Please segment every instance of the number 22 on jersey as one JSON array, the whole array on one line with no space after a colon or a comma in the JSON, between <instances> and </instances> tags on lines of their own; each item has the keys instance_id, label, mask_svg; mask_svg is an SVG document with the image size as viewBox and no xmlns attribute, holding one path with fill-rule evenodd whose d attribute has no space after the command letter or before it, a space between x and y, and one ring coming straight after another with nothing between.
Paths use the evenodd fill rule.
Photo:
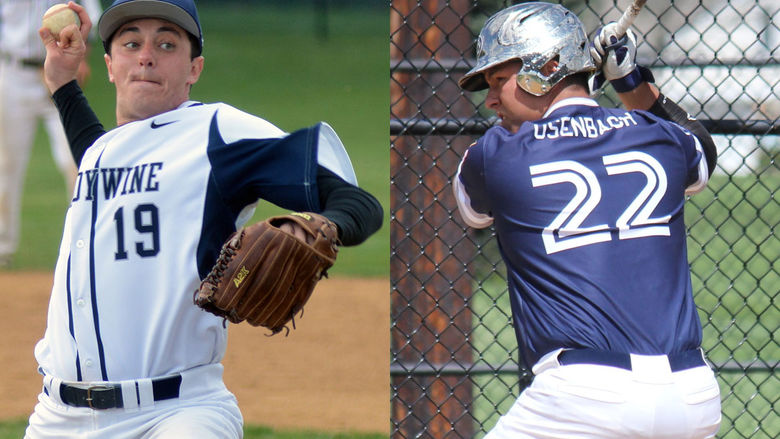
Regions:
<instances>
[{"instance_id":1,"label":"number 22 on jersey","mask_svg":"<svg viewBox=\"0 0 780 439\"><path fill-rule=\"evenodd\" d=\"M601 201L602 191L596 174L581 163L569 160L563 160L530 166L531 179L533 187L537 187L565 183L573 184L575 191L574 196L542 232L542 237L546 252L550 254L592 244L608 241L612 239L608 223L587 227L581 226ZM669 236L670 230L668 224L672 215L666 215L654 218L650 216L663 198L667 188L667 176L661 164L649 154L634 151L601 157L608 175L635 173L643 175L645 179L645 184L615 221L620 240L654 236Z\"/></svg>"}]
</instances>

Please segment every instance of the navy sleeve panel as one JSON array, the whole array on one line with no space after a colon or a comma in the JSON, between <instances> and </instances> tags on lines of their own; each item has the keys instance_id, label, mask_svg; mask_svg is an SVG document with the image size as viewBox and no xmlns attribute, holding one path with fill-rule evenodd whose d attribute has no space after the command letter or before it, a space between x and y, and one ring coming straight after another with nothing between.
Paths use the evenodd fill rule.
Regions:
<instances>
[{"instance_id":1,"label":"navy sleeve panel","mask_svg":"<svg viewBox=\"0 0 780 439\"><path fill-rule=\"evenodd\" d=\"M698 138L702 146L708 167L708 173L711 176L715 168L717 160L717 150L712 138L703 125L695 119L691 117L688 113L668 98L661 94L653 105L648 111L653 114L666 120L672 121L685 128Z\"/></svg>"},{"instance_id":2,"label":"navy sleeve panel","mask_svg":"<svg viewBox=\"0 0 780 439\"><path fill-rule=\"evenodd\" d=\"M318 126L298 130L282 138L256 139L243 139L229 144L225 143L220 134L217 120L218 114L214 114L209 133L208 156L211 163L214 182L221 198L236 212L261 198L283 208L298 211L320 211L317 183L317 152Z\"/></svg>"},{"instance_id":3,"label":"navy sleeve panel","mask_svg":"<svg viewBox=\"0 0 780 439\"><path fill-rule=\"evenodd\" d=\"M232 235L236 230L236 222L239 212L225 204L225 200L221 198L212 174L208 182L206 191L201 232L197 250L197 264L199 275L201 280L207 276L218 257L226 238ZM225 215L224 212L232 212L232 215Z\"/></svg>"},{"instance_id":4,"label":"navy sleeve panel","mask_svg":"<svg viewBox=\"0 0 780 439\"><path fill-rule=\"evenodd\" d=\"M676 139L673 143L679 146L679 149L684 161L687 165L687 174L686 189L701 180L706 182L708 178L712 173L712 169L707 169L707 176L700 168L700 163L709 166L710 162L707 151L707 147L702 144L699 136L688 130L690 123L685 126L679 124L669 117L664 117L649 110L646 111L638 110L637 113L642 115L649 120L655 120L659 130L665 133L671 138ZM681 108L677 107L679 111L684 112ZM705 130L705 135L711 140ZM698 122L694 121L696 125L700 125ZM655 111L661 111L658 107Z\"/></svg>"},{"instance_id":5,"label":"navy sleeve panel","mask_svg":"<svg viewBox=\"0 0 780 439\"><path fill-rule=\"evenodd\" d=\"M706 151L706 147L702 146L704 151L704 155L700 149L697 149L695 139L699 137L692 133L685 128L680 126L675 123L679 129L670 129L669 132L678 139L678 143L681 147L681 151L685 159L685 163L688 163L688 175L687 186L691 185L701 178L708 178L708 176L699 176L699 162L704 159L709 167L709 160ZM712 170L708 168L708 174L712 175Z\"/></svg>"},{"instance_id":6,"label":"navy sleeve panel","mask_svg":"<svg viewBox=\"0 0 780 439\"><path fill-rule=\"evenodd\" d=\"M52 97L60 115L73 157L78 167L85 152L94 142L106 132L103 126L91 108L77 82L73 80L56 91Z\"/></svg>"},{"instance_id":7,"label":"navy sleeve panel","mask_svg":"<svg viewBox=\"0 0 780 439\"><path fill-rule=\"evenodd\" d=\"M323 166L318 166L317 180L319 189L319 197L320 203L323 208L322 214L337 225L340 239L344 246L358 245L364 241L381 227L384 213L382 207L376 198L364 190L345 181Z\"/></svg>"}]
</instances>

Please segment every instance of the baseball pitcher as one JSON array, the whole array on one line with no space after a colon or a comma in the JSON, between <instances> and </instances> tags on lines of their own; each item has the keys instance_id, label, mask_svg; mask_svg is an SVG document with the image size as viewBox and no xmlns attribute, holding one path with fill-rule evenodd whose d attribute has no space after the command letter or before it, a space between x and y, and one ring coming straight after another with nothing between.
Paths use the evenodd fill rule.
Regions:
<instances>
[{"instance_id":1,"label":"baseball pitcher","mask_svg":"<svg viewBox=\"0 0 780 439\"><path fill-rule=\"evenodd\" d=\"M349 156L334 130L324 122L287 134L269 122L223 103L201 103L188 97L203 68L203 33L193 0L116 0L102 15L96 28L104 46L108 78L116 86L116 128L104 131L74 79L84 53L84 39L92 24L83 8L69 2L82 24L65 26L57 39L47 27L39 31L47 51L45 79L60 113L79 169L71 204L67 212L50 301L46 332L34 350L44 385L26 431L26 438L242 438L242 417L235 397L223 384L221 360L225 352L228 322L247 320L278 333L302 305L316 282L334 261L337 246L359 244L382 226L382 208L374 197L358 187ZM259 227L244 227L259 198L296 212ZM280 316L267 322L254 309L275 311L288 306ZM265 296L266 292L278 289L289 296ZM311 275L302 275L299 267L314 267ZM241 292L229 291L230 286L242 287ZM274 283L273 279L303 281ZM292 293L303 298L292 303Z\"/></svg>"},{"instance_id":2,"label":"baseball pitcher","mask_svg":"<svg viewBox=\"0 0 780 439\"><path fill-rule=\"evenodd\" d=\"M476 66L460 79L459 86L468 91L487 89L485 105L502 120L466 151L453 182L460 214L468 225L478 228L494 226L507 273L514 326L522 359L536 376L486 437L490 439L545 438L711 438L717 432L721 417L718 385L700 347L702 331L693 297L687 258L683 208L686 196L703 190L716 163L715 145L703 126L656 89L650 71L635 64L636 39L631 30L624 34L615 22L603 26L590 43L580 19L559 4L530 2L503 9L488 20L479 34ZM600 107L590 96L589 77L594 73L610 82L626 109Z\"/></svg>"}]
</instances>

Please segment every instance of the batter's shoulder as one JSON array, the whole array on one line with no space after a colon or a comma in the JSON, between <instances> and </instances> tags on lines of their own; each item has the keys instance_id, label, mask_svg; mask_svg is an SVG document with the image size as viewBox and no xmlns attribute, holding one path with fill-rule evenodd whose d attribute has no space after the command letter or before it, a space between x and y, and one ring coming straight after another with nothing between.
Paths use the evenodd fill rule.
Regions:
<instances>
[{"instance_id":1,"label":"batter's shoulder","mask_svg":"<svg viewBox=\"0 0 780 439\"><path fill-rule=\"evenodd\" d=\"M522 147L533 136L533 125L529 123L523 123L517 132L513 133L501 126L495 126L488 129L482 137L477 141L473 147L478 147L483 150L485 155L490 156L509 146L513 148Z\"/></svg>"},{"instance_id":2,"label":"batter's shoulder","mask_svg":"<svg viewBox=\"0 0 780 439\"><path fill-rule=\"evenodd\" d=\"M648 111L642 110L633 110L632 113L634 113L638 119L640 118L650 125L657 129L657 134L662 132L672 137L680 139L691 135L691 132L685 127L671 120L665 119Z\"/></svg>"}]
</instances>

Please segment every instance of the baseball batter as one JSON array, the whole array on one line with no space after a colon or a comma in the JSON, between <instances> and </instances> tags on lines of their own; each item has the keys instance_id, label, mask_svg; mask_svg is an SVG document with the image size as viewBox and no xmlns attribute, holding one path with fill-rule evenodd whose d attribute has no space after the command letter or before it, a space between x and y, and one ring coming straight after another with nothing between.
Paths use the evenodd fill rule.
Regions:
<instances>
[{"instance_id":1,"label":"baseball batter","mask_svg":"<svg viewBox=\"0 0 780 439\"><path fill-rule=\"evenodd\" d=\"M50 95L41 79L45 51L37 32L41 24L41 19L48 8L59 2L55 0L14 0L0 2L0 267L10 265L20 239L21 202L26 171L39 121L45 127L55 164L64 176L68 195L73 187L76 174L76 170L57 111L51 101ZM98 0L80 1L92 18L98 18L101 9ZM80 73L82 79L88 75L88 64L83 62Z\"/></svg>"},{"instance_id":2,"label":"baseball batter","mask_svg":"<svg viewBox=\"0 0 780 439\"><path fill-rule=\"evenodd\" d=\"M249 219L259 198L291 210L319 212L336 224L342 245L357 245L381 227L382 208L374 197L359 188L347 153L333 129L324 123L287 134L268 122L223 103L208 104L189 100L189 88L197 81L203 67L203 37L195 5L192 0L117 0L101 15L97 30L104 43L109 80L115 85L117 127L105 133L74 79L91 23L83 8L70 3L82 21L80 30L74 25L63 30L58 44L44 27L40 33L47 50L46 81L61 114L79 171L65 223L53 284L46 332L34 350L44 385L26 433L27 438L241 438L243 421L235 398L223 384L221 360L225 351L227 330L224 320L193 305L193 294L213 265L226 238Z\"/></svg>"},{"instance_id":3,"label":"baseball batter","mask_svg":"<svg viewBox=\"0 0 780 439\"><path fill-rule=\"evenodd\" d=\"M717 159L713 141L702 126L654 87L650 71L635 65L636 41L632 33L618 35L612 22L597 32L590 56L587 36L580 19L560 5L531 2L506 8L490 18L479 35L476 66L458 82L467 91L488 89L485 105L501 118L501 126L489 129L465 154L453 183L460 213L466 224L479 228L494 226L507 273L514 325L521 357L536 377L486 437L490 439L549 438L713 438L720 424L719 387L700 347L702 331L693 298L686 249L683 207L686 195L703 190ZM596 70L610 82L627 109L602 108L589 97L588 78Z\"/></svg>"}]
</instances>

